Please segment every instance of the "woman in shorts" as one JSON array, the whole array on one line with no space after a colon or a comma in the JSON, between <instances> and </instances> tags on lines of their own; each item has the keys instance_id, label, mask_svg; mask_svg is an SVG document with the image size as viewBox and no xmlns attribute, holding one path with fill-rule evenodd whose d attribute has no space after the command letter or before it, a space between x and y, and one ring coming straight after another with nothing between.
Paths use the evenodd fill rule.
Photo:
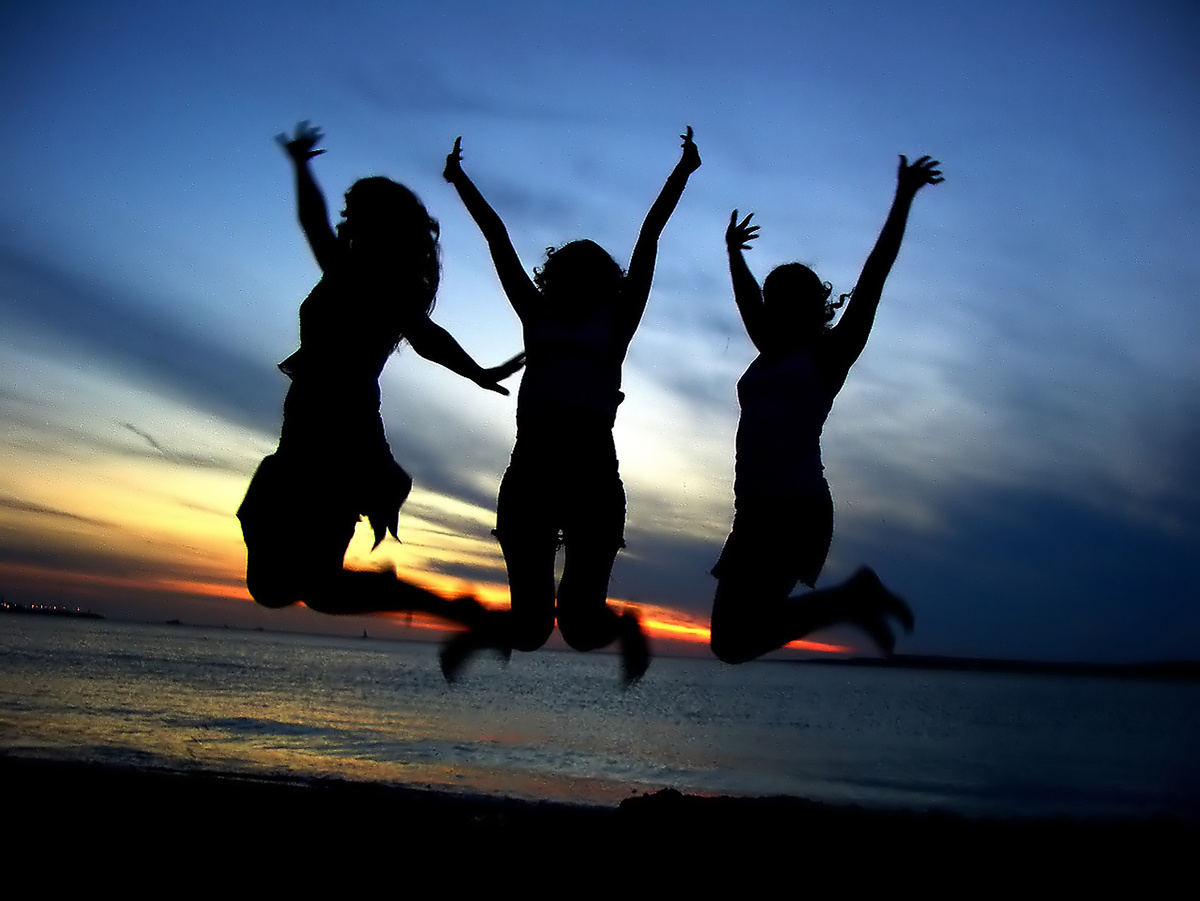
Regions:
<instances>
[{"instance_id":1,"label":"woman in shorts","mask_svg":"<svg viewBox=\"0 0 1200 901\"><path fill-rule=\"evenodd\" d=\"M884 587L873 571L864 567L840 585L792 596L797 582L813 588L823 567L833 534L833 503L821 462L820 435L834 400L866 344L886 279L898 253L913 199L921 187L943 181L936 161L924 156L911 164L901 155L894 201L879 237L852 292L831 303L832 288L805 265L793 262L774 269L760 287L743 258L759 228L734 210L725 234L735 299L748 334L759 354L737 383L741 412L736 439L735 512L732 528L713 573L718 580L711 621L711 648L719 659L733 664L748 661L827 626L846 624L860 628L887 654L896 644L890 618L911 630L914 618L907 605ZM830 325L836 310L849 297L837 325Z\"/></svg>"},{"instance_id":2,"label":"woman in shorts","mask_svg":"<svg viewBox=\"0 0 1200 901\"><path fill-rule=\"evenodd\" d=\"M335 230L330 224L326 203L309 167L322 133L303 122L292 137L277 136L295 169L299 222L323 275L300 307L300 348L278 366L290 378L278 450L261 462L238 512L247 549L247 586L254 600L273 609L299 602L324 613L347 614L419 610L468 624L475 622L484 611L473 599L449 600L397 578L393 571L346 570L342 560L361 516L369 519L377 547L388 532L396 536L399 512L413 481L392 457L380 414L379 376L389 356L406 339L418 353L493 392L508 393L498 382L521 367L519 356L494 369L482 369L449 334L429 319L439 282L438 225L411 190L385 177L359 179L346 194L342 221Z\"/></svg>"},{"instance_id":3,"label":"woman in shorts","mask_svg":"<svg viewBox=\"0 0 1200 901\"><path fill-rule=\"evenodd\" d=\"M522 324L527 362L518 396L516 444L499 492L496 531L507 565L512 609L489 635L485 629L452 641L443 654L443 670L451 675L474 648L497 644L529 652L543 646L557 624L565 643L583 652L619 642L626 682L640 678L648 665L650 651L634 611L617 612L607 604L607 590L616 555L624 543L625 500L612 433L620 402L622 364L646 306L654 272L659 238L700 158L689 127L683 137L683 154L646 215L626 273L603 248L589 240L574 241L550 252L531 280L517 256L503 222L462 170L460 139L447 159L444 176L455 188L486 239L503 290ZM561 582L555 585L555 561L560 544L565 553Z\"/></svg>"}]
</instances>

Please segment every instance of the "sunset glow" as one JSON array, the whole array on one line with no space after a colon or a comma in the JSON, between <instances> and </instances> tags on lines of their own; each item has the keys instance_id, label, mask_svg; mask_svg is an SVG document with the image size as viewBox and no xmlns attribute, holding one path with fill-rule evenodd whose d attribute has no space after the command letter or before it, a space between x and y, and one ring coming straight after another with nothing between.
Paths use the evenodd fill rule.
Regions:
<instances>
[{"instance_id":1,"label":"sunset glow","mask_svg":"<svg viewBox=\"0 0 1200 901\"><path fill-rule=\"evenodd\" d=\"M623 366L614 438L627 497L626 538L608 589L614 603L636 606L654 642L702 652L716 583L709 574L731 525L739 379L756 356L733 299L723 233L735 207L763 228L746 260L758 279L788 260L808 263L840 293L853 288L894 195L898 154L940 158L946 181L918 197L869 337L821 434L822 463L835 500L836 533L817 588L835 586L868 565L917 615L898 652L1072 660L1189 659L1200 644L1193 557L1200 526L1200 402L1194 336L1200 332L1200 176L1193 160L1200 11L1188 3L979 2L702 5L458 3L452 16L429 4L45 3L0 6L0 58L8 117L0 212L0 593L9 603L79 605L113 618L347 633L397 621L324 617L299 605L279 611L251 604L244 587L245 552L236 512L257 463L277 446L287 379L276 366L297 348L297 309L322 274L297 223L291 171L273 136L310 118L327 136L313 168L334 214L355 178L382 173L412 187L440 223L441 280L433 316L481 365L494 366L522 349L522 329L498 282L487 244L441 170L458 135L466 163L504 219L525 272L542 264L547 247L590 237L627 268L638 231L691 126L702 159L661 238L650 299ZM517 374L504 397L402 348L383 368L381 413L394 457L415 479L398 532L375 552L361 527L345 558L351 568L387 568L446 597L469 594L496 608L508 604L505 562L493 534L497 492L514 444ZM869 644L847 629L789 646L808 653L855 653Z\"/></svg>"}]
</instances>

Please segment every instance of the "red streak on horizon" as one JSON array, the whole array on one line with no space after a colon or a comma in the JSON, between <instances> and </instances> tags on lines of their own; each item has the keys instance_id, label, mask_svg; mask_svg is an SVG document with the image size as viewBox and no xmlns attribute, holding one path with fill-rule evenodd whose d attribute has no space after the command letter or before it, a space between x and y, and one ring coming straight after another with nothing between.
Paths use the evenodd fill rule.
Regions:
<instances>
[{"instance_id":1,"label":"red streak on horizon","mask_svg":"<svg viewBox=\"0 0 1200 901\"><path fill-rule=\"evenodd\" d=\"M199 579L174 578L169 576L129 577L56 571L26 565L13 567L44 586L48 583L67 589L95 594L108 589L169 592L179 594L253 602L245 585ZM613 606L638 612L647 635L660 640L706 646L710 640L710 628L696 622L687 612L666 606L613 600ZM508 605L501 598L507 596L507 586L490 583L465 586L462 581L426 573L406 572L400 577L447 599L468 594L478 597L483 605L492 609L505 609ZM396 611L378 614L393 622L424 631L460 631L462 626L419 612ZM797 640L785 645L787 649L811 652L844 654L853 652L853 647L807 640Z\"/></svg>"},{"instance_id":2,"label":"red streak on horizon","mask_svg":"<svg viewBox=\"0 0 1200 901\"><path fill-rule=\"evenodd\" d=\"M707 645L711 637L710 628L686 622L647 618L643 620L643 628L652 636L667 640ZM827 653L849 653L853 651L851 647L829 643L798 639L783 646L788 649ZM666 611L670 608L657 608L661 611Z\"/></svg>"},{"instance_id":3,"label":"red streak on horizon","mask_svg":"<svg viewBox=\"0 0 1200 901\"><path fill-rule=\"evenodd\" d=\"M253 600L245 585L231 586L224 584L190 580L163 579L141 586L148 589L161 588L182 593L239 600Z\"/></svg>"},{"instance_id":4,"label":"red streak on horizon","mask_svg":"<svg viewBox=\"0 0 1200 901\"><path fill-rule=\"evenodd\" d=\"M92 593L105 589L148 591L157 591L241 600L251 600L249 593L244 585L233 585L225 583L190 579L180 579L167 576L145 577L118 576L47 569L38 566L16 565L12 570L38 582L43 587L47 585L70 590L83 590Z\"/></svg>"}]
</instances>

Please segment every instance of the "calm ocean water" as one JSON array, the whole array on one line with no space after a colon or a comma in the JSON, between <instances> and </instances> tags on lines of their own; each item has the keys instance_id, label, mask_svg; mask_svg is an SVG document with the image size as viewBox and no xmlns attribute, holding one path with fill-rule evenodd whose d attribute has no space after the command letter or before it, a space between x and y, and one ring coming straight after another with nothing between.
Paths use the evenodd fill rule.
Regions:
<instances>
[{"instance_id":1,"label":"calm ocean water","mask_svg":"<svg viewBox=\"0 0 1200 901\"><path fill-rule=\"evenodd\" d=\"M613 804L633 793L668 787L700 794L785 795L878 808L941 809L976 815L1144 816L1164 812L1200 821L1200 685L1119 679L845 668L764 663L732 668L709 660L656 659L643 683L623 693L612 656L551 653L515 656L509 665L483 658L453 687L441 680L433 644L7 616L0 618L0 754L242 773L340 777L528 798Z\"/></svg>"}]
</instances>

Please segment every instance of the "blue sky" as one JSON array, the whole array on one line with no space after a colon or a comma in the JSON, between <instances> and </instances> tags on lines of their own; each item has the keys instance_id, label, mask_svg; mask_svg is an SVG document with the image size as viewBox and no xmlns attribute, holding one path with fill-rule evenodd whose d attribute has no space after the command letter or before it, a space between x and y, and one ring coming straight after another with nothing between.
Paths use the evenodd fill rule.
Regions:
<instances>
[{"instance_id":1,"label":"blue sky","mask_svg":"<svg viewBox=\"0 0 1200 901\"><path fill-rule=\"evenodd\" d=\"M1194 142L1200 104L1199 15L1191 3L515 3L511 4L217 3L10 4L0 15L0 73L6 134L0 212L0 591L15 600L69 595L113 614L261 623L306 622L303 610L277 615L236 599L241 547L233 514L255 462L275 445L285 380L273 367L295 347L297 306L319 275L295 224L288 168L271 136L306 117L326 130L328 151L315 166L333 208L354 178L382 172L413 187L442 224L444 275L435 315L484 364L518 350L519 327L499 290L482 240L439 171L454 137L463 135L464 165L505 220L524 263L534 267L548 246L589 236L626 263L644 213L678 156L678 133L693 125L703 160L661 242L654 293L628 359L616 437L629 498L628 551L618 560L610 595L705 620L714 584L708 574L730 521L736 379L754 355L733 307L721 237L731 208L755 212L763 233L748 260L760 277L780 262L805 261L843 292L851 287L890 203L897 153L937 156L948 180L920 195L872 337L829 418L823 446L838 513L827 583L868 562L917 610L918 626L901 651L1093 659L1197 656L1200 589L1192 561L1200 525L1199 186ZM389 559L471 590L503 583L503 567L488 529L514 432L513 405L402 351L384 372L384 413L395 455L419 482Z\"/></svg>"}]
</instances>

